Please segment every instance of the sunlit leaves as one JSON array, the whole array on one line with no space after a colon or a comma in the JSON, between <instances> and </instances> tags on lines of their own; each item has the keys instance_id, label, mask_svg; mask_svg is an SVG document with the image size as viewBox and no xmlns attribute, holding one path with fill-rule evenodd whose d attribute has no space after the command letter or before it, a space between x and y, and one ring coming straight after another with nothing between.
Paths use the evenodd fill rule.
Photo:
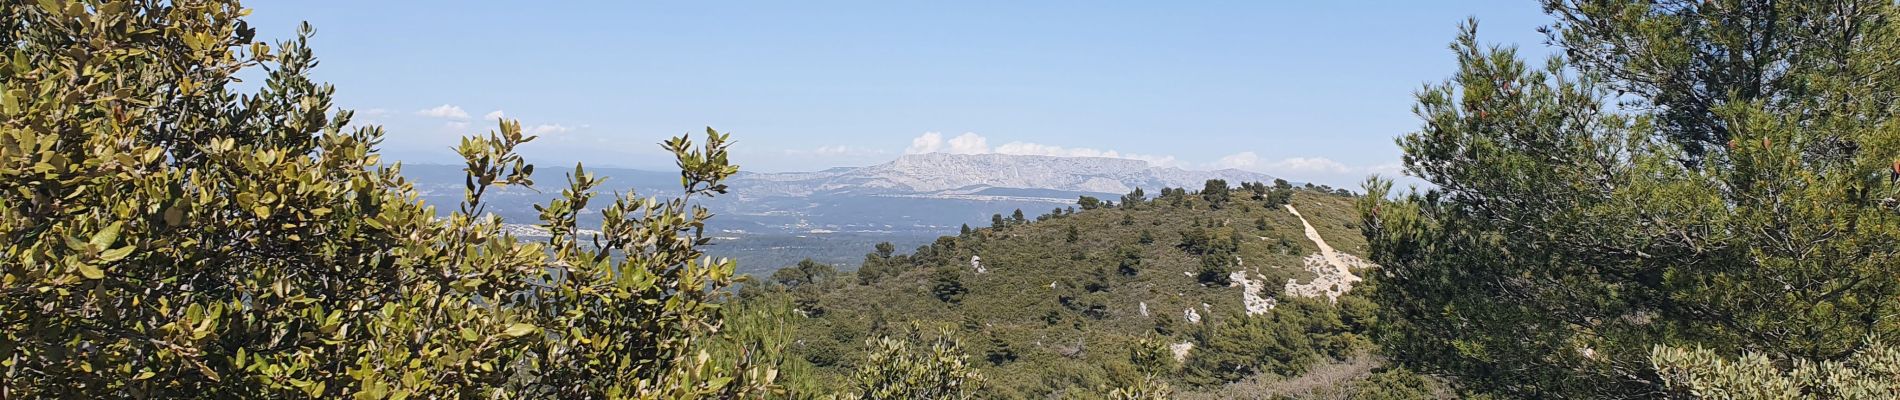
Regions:
<instances>
[{"instance_id":1,"label":"sunlit leaves","mask_svg":"<svg viewBox=\"0 0 1900 400\"><path fill-rule=\"evenodd\" d=\"M700 233L709 214L686 199L616 199L600 238L575 239L579 214L599 182L576 167L575 185L563 199L541 207L556 238L544 243L525 242L504 232L501 220L483 212L482 196L492 188L532 185L534 168L514 150L535 139L507 120L486 136L467 139L456 149L468 163L468 193L462 206L446 214L422 205L415 190L374 152L383 130L350 124L351 113L332 104L333 87L309 79L316 62L307 44L311 28L276 46L255 40L236 1L149 3L114 1L0 3L1 38L11 40L0 61L0 255L1 393L19 397L404 398L473 398L732 397L765 390L773 379L742 360L708 359L699 345L720 332L722 289L732 283L732 262L704 258ZM666 143L679 159L690 195L718 193L737 167L727 162L727 136L709 131L707 147L681 138ZM262 73L256 85L234 85L242 70Z\"/></svg>"}]
</instances>

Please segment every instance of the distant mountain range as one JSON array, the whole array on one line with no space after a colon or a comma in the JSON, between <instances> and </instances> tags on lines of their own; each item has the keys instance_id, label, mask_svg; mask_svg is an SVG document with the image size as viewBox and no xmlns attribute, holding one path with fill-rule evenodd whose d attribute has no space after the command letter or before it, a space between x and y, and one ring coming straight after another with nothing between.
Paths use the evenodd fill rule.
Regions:
<instances>
[{"instance_id":1,"label":"distant mountain range","mask_svg":"<svg viewBox=\"0 0 1900 400\"><path fill-rule=\"evenodd\" d=\"M719 238L715 251L739 259L747 271L766 271L807 258L853 266L871 244L886 240L905 248L925 244L941 235L957 233L960 225L987 226L993 213L1007 215L1018 209L1031 216L1074 205L1079 196L1087 195L1112 200L1139 187L1152 194L1164 187L1183 187L1198 190L1207 179L1223 179L1234 185L1247 181L1271 182L1275 177L1241 170L1196 171L1155 166L1145 161L1113 158L988 154L908 154L886 163L862 167L842 167L810 172L742 173L728 182L732 193L702 202L718 214L708 232ZM513 188L492 193L485 202L509 223L531 225L539 222L531 204L543 203L557 194L564 176L544 173L536 177L541 191ZM461 200L463 183L459 165L405 165L403 171L423 193L424 199L445 212ZM645 196L678 196L678 173L610 168L589 168L590 172L608 178L602 189Z\"/></svg>"},{"instance_id":2,"label":"distant mountain range","mask_svg":"<svg viewBox=\"0 0 1900 400\"><path fill-rule=\"evenodd\" d=\"M1235 169L1212 171L1193 171L1169 167L1157 167L1140 160L1093 157L1062 157L1031 155L930 153L906 155L888 163L856 168L836 168L815 172L745 174L733 182L734 186L751 190L743 194L755 196L808 196L822 194L886 194L963 196L967 195L1000 194L1015 196L1031 193L1041 194L1069 201L1082 194L1123 194L1140 187L1151 191L1163 187L1197 187L1209 179L1224 179L1231 182L1272 180L1272 176Z\"/></svg>"}]
</instances>

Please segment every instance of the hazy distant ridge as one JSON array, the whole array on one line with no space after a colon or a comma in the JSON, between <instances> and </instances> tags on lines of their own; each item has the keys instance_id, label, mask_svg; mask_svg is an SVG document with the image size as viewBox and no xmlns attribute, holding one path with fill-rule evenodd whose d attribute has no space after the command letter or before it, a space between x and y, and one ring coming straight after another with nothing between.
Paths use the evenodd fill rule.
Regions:
<instances>
[{"instance_id":1,"label":"hazy distant ridge","mask_svg":"<svg viewBox=\"0 0 1900 400\"><path fill-rule=\"evenodd\" d=\"M1224 179L1232 183L1244 181L1272 181L1273 176L1234 169L1210 171L1193 171L1170 167L1158 167L1141 160L1093 157L1062 157L1031 155L930 153L906 155L890 162L864 167L845 167L813 172L769 173L746 174L734 180L733 186L752 196L805 196L822 193L849 192L860 194L933 194L958 195L973 194L989 188L1026 189L1089 193L1124 193L1139 187L1152 192L1162 187L1198 187L1208 179Z\"/></svg>"}]
</instances>

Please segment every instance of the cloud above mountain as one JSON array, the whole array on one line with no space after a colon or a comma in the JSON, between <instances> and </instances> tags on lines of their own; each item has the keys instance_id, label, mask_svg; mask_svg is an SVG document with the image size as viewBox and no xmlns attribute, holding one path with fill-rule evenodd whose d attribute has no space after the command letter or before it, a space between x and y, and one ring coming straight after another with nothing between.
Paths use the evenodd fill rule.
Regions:
<instances>
[{"instance_id":1,"label":"cloud above mountain","mask_svg":"<svg viewBox=\"0 0 1900 400\"><path fill-rule=\"evenodd\" d=\"M1065 157L1098 157L1142 160L1157 166L1175 166L1179 164L1174 157L1124 153L1118 151L1079 147L1066 147L1028 142L1014 141L993 147L989 146L988 138L974 133L966 133L947 139L937 132L927 132L913 139L905 154L943 153L958 154L986 154L1033 155Z\"/></svg>"},{"instance_id":2,"label":"cloud above mountain","mask_svg":"<svg viewBox=\"0 0 1900 400\"><path fill-rule=\"evenodd\" d=\"M1399 164L1386 164L1366 166L1354 166L1325 157L1313 156L1299 156L1276 159L1265 158L1252 151L1244 151L1221 157L1209 162L1184 161L1170 155L1139 154L1084 147L1069 147L1029 142L1014 141L991 147L989 138L975 133L965 133L947 138L939 132L928 132L913 138L905 154L945 153L954 154L988 154L1035 155L1065 157L1097 157L1142 160L1159 167L1174 167L1194 170L1237 169L1264 173L1296 180L1341 183L1356 182L1368 175L1398 177L1403 172Z\"/></svg>"},{"instance_id":3,"label":"cloud above mountain","mask_svg":"<svg viewBox=\"0 0 1900 400\"><path fill-rule=\"evenodd\" d=\"M935 132L927 132L913 139L910 146L905 150L906 154L944 153L957 154L984 154L992 152L985 137L972 133L967 133L945 140L942 134Z\"/></svg>"},{"instance_id":4,"label":"cloud above mountain","mask_svg":"<svg viewBox=\"0 0 1900 400\"><path fill-rule=\"evenodd\" d=\"M1391 163L1374 165L1354 166L1324 157L1293 157L1274 160L1264 159L1254 152L1246 151L1222 157L1211 163L1210 167L1219 168L1231 168L1262 172L1291 179L1349 185L1355 185L1369 175L1376 175L1389 179L1394 179L1403 184L1421 184L1418 179L1404 176L1403 164Z\"/></svg>"},{"instance_id":5,"label":"cloud above mountain","mask_svg":"<svg viewBox=\"0 0 1900 400\"><path fill-rule=\"evenodd\" d=\"M1271 161L1263 159L1254 152L1247 151L1222 157L1214 162L1213 166L1220 168L1233 168L1266 171L1278 174L1342 174L1351 172L1356 168L1350 167L1343 163L1324 157L1294 157Z\"/></svg>"}]
</instances>

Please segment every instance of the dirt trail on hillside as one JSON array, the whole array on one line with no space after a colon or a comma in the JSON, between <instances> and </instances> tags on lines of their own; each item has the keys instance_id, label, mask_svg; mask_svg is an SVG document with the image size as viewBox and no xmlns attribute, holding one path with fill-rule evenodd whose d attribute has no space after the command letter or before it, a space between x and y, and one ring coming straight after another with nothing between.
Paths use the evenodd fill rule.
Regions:
<instances>
[{"instance_id":1,"label":"dirt trail on hillside","mask_svg":"<svg viewBox=\"0 0 1900 400\"><path fill-rule=\"evenodd\" d=\"M1324 297L1335 303L1338 297L1351 290L1354 284L1362 280L1359 276L1354 275L1351 269L1377 266L1349 254L1339 253L1324 240L1316 229L1289 203L1286 208L1291 214L1299 218L1303 226L1306 237L1314 242L1321 252L1309 255L1302 260L1304 269L1315 274L1315 279L1303 285L1294 279L1288 279L1283 292L1290 295L1311 298ZM1277 298L1263 293L1266 287L1266 281L1251 279L1253 272L1242 268L1229 274L1230 285L1241 288L1242 300L1247 315L1265 314L1277 306ZM1261 240L1270 240L1263 236Z\"/></svg>"},{"instance_id":2,"label":"dirt trail on hillside","mask_svg":"<svg viewBox=\"0 0 1900 400\"><path fill-rule=\"evenodd\" d=\"M1305 234L1320 249L1319 253L1306 257L1303 262L1306 269L1317 275L1310 283L1300 284L1295 280L1289 279L1284 290L1290 294L1305 297L1326 297L1330 301L1336 302L1339 296L1351 290L1353 284L1362 280L1351 272L1352 268L1370 266L1367 262L1351 255L1338 253L1330 246L1313 226L1290 204L1286 204L1286 209L1301 220Z\"/></svg>"}]
</instances>

